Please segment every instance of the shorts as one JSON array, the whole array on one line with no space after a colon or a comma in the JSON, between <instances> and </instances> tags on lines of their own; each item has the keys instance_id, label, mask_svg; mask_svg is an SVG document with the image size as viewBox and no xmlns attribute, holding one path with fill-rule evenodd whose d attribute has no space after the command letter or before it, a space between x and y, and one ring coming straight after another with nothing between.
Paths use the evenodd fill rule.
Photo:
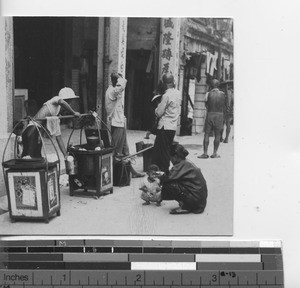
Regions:
<instances>
[{"instance_id":1,"label":"shorts","mask_svg":"<svg viewBox=\"0 0 300 288\"><path fill-rule=\"evenodd\" d=\"M205 133L209 134L213 131L218 132L216 131L221 131L223 128L224 122L223 117L224 119L223 113L217 112L208 112L207 115L205 123Z\"/></svg>"},{"instance_id":2,"label":"shorts","mask_svg":"<svg viewBox=\"0 0 300 288\"><path fill-rule=\"evenodd\" d=\"M226 113L224 116L224 124L228 126L233 122L233 113Z\"/></svg>"}]
</instances>

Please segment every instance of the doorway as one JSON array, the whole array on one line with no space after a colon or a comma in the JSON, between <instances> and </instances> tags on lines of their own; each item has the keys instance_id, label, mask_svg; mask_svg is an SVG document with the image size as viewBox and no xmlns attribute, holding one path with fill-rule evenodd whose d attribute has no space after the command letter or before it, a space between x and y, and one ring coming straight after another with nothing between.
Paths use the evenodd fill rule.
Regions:
<instances>
[{"instance_id":1,"label":"doorway","mask_svg":"<svg viewBox=\"0 0 300 288\"><path fill-rule=\"evenodd\" d=\"M64 18L48 17L14 17L14 46L15 68L15 89L28 89L28 100L40 107L46 101L57 94L60 88L64 86L64 27L65 23Z\"/></svg>"},{"instance_id":2,"label":"doorway","mask_svg":"<svg viewBox=\"0 0 300 288\"><path fill-rule=\"evenodd\" d=\"M143 50L131 50L127 52L127 65L126 69L128 82L126 90L125 107L127 114L128 124L128 128L134 130L149 130L151 126L154 116L153 110L151 104L151 100L153 96L154 86L154 77L153 73L146 73L147 62L148 63L151 51Z\"/></svg>"},{"instance_id":3,"label":"doorway","mask_svg":"<svg viewBox=\"0 0 300 288\"><path fill-rule=\"evenodd\" d=\"M127 117L127 125L129 129L136 130L148 130L152 127L155 116L154 115L154 108L151 101L154 95L154 91L156 87L158 78L158 53L160 30L160 18L128 18L127 37L126 68L126 77L128 81L125 93L125 113Z\"/></svg>"}]
</instances>

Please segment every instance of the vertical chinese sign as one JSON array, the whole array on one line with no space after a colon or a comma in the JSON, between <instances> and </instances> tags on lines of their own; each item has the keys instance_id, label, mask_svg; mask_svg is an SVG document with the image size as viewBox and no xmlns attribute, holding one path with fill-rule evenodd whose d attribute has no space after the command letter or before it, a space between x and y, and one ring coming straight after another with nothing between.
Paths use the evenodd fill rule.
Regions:
<instances>
[{"instance_id":1,"label":"vertical chinese sign","mask_svg":"<svg viewBox=\"0 0 300 288\"><path fill-rule=\"evenodd\" d=\"M121 73L125 79L126 65L126 60L127 32L127 18L125 17L121 17L119 21L119 46L118 68L118 73ZM123 97L123 106L124 104L124 99L125 97ZM123 91L123 96L124 96L124 92Z\"/></svg>"},{"instance_id":2,"label":"vertical chinese sign","mask_svg":"<svg viewBox=\"0 0 300 288\"><path fill-rule=\"evenodd\" d=\"M119 51L118 68L118 72L121 73L125 78L126 59L126 55L127 37L127 19L126 17L122 17L121 19L120 17L119 28Z\"/></svg>"},{"instance_id":3,"label":"vertical chinese sign","mask_svg":"<svg viewBox=\"0 0 300 288\"><path fill-rule=\"evenodd\" d=\"M163 18L161 22L161 37L160 41L161 45L160 70L161 75L170 71L174 76L176 83L178 84L179 57L180 32L180 18Z\"/></svg>"}]
</instances>

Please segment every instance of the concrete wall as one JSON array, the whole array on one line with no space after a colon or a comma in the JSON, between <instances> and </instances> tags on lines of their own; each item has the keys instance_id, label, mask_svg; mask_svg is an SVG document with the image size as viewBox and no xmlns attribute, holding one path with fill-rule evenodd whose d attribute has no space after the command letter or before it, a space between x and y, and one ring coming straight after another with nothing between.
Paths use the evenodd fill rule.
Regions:
<instances>
[{"instance_id":1,"label":"concrete wall","mask_svg":"<svg viewBox=\"0 0 300 288\"><path fill-rule=\"evenodd\" d=\"M201 74L201 79L198 83L196 79L195 85L195 89L194 110L194 114L193 129L192 127L193 134L199 134L203 132L205 119L206 115L205 100L205 96L208 88L206 84L205 65L206 64L202 65Z\"/></svg>"}]
</instances>

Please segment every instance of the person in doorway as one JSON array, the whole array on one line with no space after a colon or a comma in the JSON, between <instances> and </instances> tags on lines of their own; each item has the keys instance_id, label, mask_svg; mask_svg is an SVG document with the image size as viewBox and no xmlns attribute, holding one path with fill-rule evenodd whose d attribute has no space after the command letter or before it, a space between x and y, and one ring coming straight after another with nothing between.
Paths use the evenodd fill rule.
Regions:
<instances>
[{"instance_id":1,"label":"person in doorway","mask_svg":"<svg viewBox=\"0 0 300 288\"><path fill-rule=\"evenodd\" d=\"M127 83L127 79L123 78L121 74L114 72L111 75L111 83L106 91L105 98L105 106L107 114L107 123L111 128L111 132L112 138L115 148L116 156L125 156L129 155L129 149L127 140L126 129L126 119L124 113L124 100L123 93ZM139 173L130 165L130 170L133 178L144 177L145 174Z\"/></svg>"},{"instance_id":2,"label":"person in doorway","mask_svg":"<svg viewBox=\"0 0 300 288\"><path fill-rule=\"evenodd\" d=\"M228 143L228 141L231 129L231 125L233 121L234 99L233 89L232 87L228 89L228 94L226 98L227 105L226 106L226 110L224 114L224 123L226 127L226 135L224 140L222 139L223 131L223 129L221 133L221 142L226 143Z\"/></svg>"},{"instance_id":3,"label":"person in doorway","mask_svg":"<svg viewBox=\"0 0 300 288\"><path fill-rule=\"evenodd\" d=\"M142 205L148 205L152 202L155 202L157 206L160 206L161 200L161 192L160 181L158 177L160 175L159 172L159 167L156 165L152 164L148 167L147 171L147 175L143 180L139 189L142 191L141 198L145 201Z\"/></svg>"},{"instance_id":4,"label":"person in doorway","mask_svg":"<svg viewBox=\"0 0 300 288\"><path fill-rule=\"evenodd\" d=\"M208 93L206 102L207 114L205 122L205 133L203 142L204 152L201 156L198 156L198 158L206 159L209 158L208 154L209 138L210 134L214 131L214 144L213 153L210 158L218 158L221 156L217 153L219 146L221 137L221 133L223 128L223 121L225 106L225 96L224 92L223 92L218 89L219 85L219 81L216 79L212 79L212 90Z\"/></svg>"},{"instance_id":5,"label":"person in doorway","mask_svg":"<svg viewBox=\"0 0 300 288\"><path fill-rule=\"evenodd\" d=\"M159 119L155 114L155 110L160 102L163 94L164 94L166 89L164 86L164 84L161 79L160 79L156 89L154 93L155 94L151 101L151 111L153 108L153 118L151 128L151 130L146 133L145 139L150 139L150 137L149 137L151 134L156 135L157 133L157 128Z\"/></svg>"},{"instance_id":6,"label":"person in doorway","mask_svg":"<svg viewBox=\"0 0 300 288\"><path fill-rule=\"evenodd\" d=\"M71 99L78 98L74 92L71 88L65 87L60 90L58 96L55 96L43 104L42 106L33 118L33 120L38 119L46 119L48 132L51 136L55 136L59 147L65 158L67 155L67 151L62 139L59 118L54 116L58 116L62 107L72 114L76 117L80 116L79 112L74 111L67 101ZM30 121L26 128L22 134L22 139L23 147L22 158L38 158L42 157L41 153L42 145L42 140L40 136L43 130L41 127L44 121Z\"/></svg>"},{"instance_id":7,"label":"person in doorway","mask_svg":"<svg viewBox=\"0 0 300 288\"><path fill-rule=\"evenodd\" d=\"M197 214L203 212L206 206L207 200L207 186L206 181L202 174L201 170L191 162L185 159L189 153L181 144L172 144L170 150L171 161L173 165L168 176L166 177L162 176L161 180L162 186L161 199L162 201L169 200L175 200L179 203L179 207L171 210L169 214L184 214L193 213Z\"/></svg>"},{"instance_id":8,"label":"person in doorway","mask_svg":"<svg viewBox=\"0 0 300 288\"><path fill-rule=\"evenodd\" d=\"M169 173L170 157L170 146L173 142L177 128L177 124L180 112L180 103L181 95L179 90L175 89L175 83L173 75L171 73L167 73L162 76L162 80L166 90L162 97L161 101L155 111L156 116L159 118L157 129L157 133L154 144L153 151L152 159L152 163L158 165L161 171L165 172L166 174Z\"/></svg>"}]
</instances>

